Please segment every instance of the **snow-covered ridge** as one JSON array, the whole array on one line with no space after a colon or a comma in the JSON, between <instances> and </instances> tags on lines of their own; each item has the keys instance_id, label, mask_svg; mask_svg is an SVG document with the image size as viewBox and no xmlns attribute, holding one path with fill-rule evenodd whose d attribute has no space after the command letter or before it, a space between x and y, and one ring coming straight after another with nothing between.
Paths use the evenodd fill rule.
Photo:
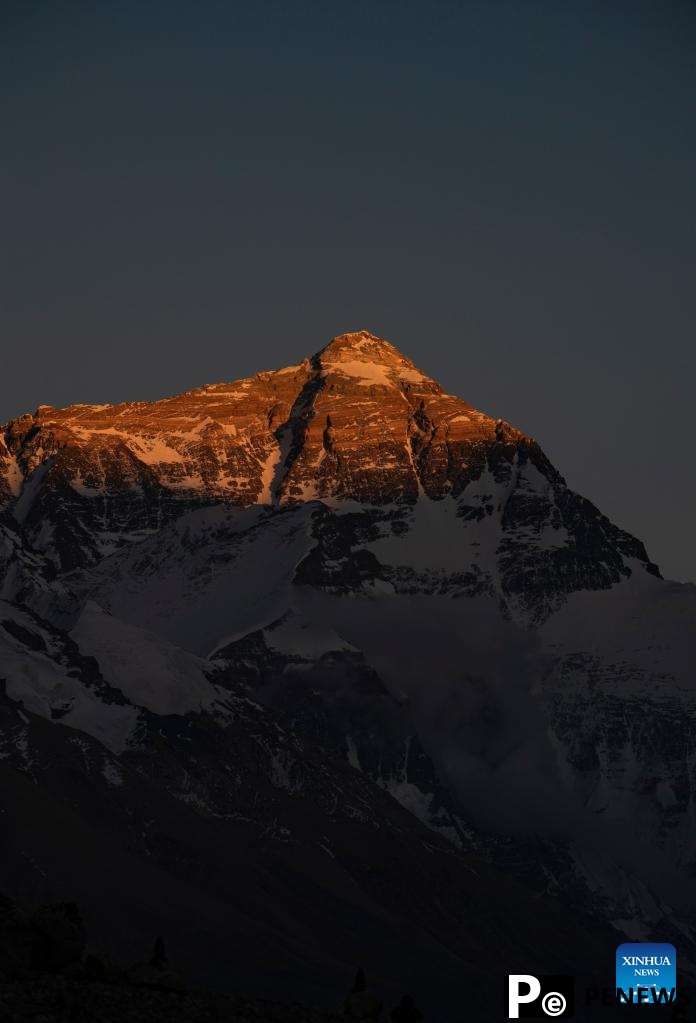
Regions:
<instances>
[{"instance_id":1,"label":"snow-covered ridge","mask_svg":"<svg viewBox=\"0 0 696 1023\"><path fill-rule=\"evenodd\" d=\"M247 699L284 717L266 732L285 736L282 756L269 744L270 785L296 798L308 750L318 745L364 783L390 793L428 826L461 846L479 842L494 859L509 838L523 883L566 887L583 913L588 887L606 899L612 916L647 934L663 908L631 874L630 848L614 863L615 838L625 819L646 823L644 834L625 826L637 857L660 849L690 870L695 798L693 714L694 594L662 582L641 545L573 491L531 438L449 395L389 343L364 331L335 338L325 349L293 366L147 403L38 409L5 425L0 453L0 480L17 480L0 491L1 650L10 699L48 720L88 733L120 757L145 729L161 738L169 730L192 748L180 797L203 812L217 804L205 764L216 722L229 713L228 701ZM493 826L505 834L500 842L485 833Z\"/></svg>"}]
</instances>

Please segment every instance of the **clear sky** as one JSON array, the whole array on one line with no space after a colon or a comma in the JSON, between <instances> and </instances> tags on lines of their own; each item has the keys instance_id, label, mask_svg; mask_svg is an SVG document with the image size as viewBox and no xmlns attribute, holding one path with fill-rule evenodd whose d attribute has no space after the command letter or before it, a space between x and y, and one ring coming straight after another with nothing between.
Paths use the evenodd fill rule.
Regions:
<instances>
[{"instance_id":1,"label":"clear sky","mask_svg":"<svg viewBox=\"0 0 696 1023\"><path fill-rule=\"evenodd\" d=\"M668 577L696 581L693 394L696 375L696 4L691 0L487 0L368 0L252 0L5 1L0 14L0 102L1 304L0 421L42 403L147 399L297 361L340 332L365 328L388 338L451 391L534 435L569 482L623 527L639 535Z\"/></svg>"}]
</instances>

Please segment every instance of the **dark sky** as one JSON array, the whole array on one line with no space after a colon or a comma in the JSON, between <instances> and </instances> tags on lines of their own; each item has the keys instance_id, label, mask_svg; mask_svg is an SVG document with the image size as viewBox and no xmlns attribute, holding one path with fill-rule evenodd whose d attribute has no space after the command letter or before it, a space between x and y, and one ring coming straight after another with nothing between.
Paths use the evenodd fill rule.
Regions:
<instances>
[{"instance_id":1,"label":"dark sky","mask_svg":"<svg viewBox=\"0 0 696 1023\"><path fill-rule=\"evenodd\" d=\"M649 552L672 578L696 580L694 437L696 270L696 4L694 0L421 2L134 0L46 3L5 1L0 16L0 199L2 206L0 421L42 403L147 399L297 361L339 333L363 327L388 338L451 391L536 436L572 486L645 541Z\"/></svg>"}]
</instances>

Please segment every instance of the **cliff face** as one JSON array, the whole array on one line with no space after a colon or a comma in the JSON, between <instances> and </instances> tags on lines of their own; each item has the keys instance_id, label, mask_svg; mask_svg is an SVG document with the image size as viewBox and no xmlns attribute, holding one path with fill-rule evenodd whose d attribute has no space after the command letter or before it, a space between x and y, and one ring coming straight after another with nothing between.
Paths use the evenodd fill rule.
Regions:
<instances>
[{"instance_id":1,"label":"cliff face","mask_svg":"<svg viewBox=\"0 0 696 1023\"><path fill-rule=\"evenodd\" d=\"M227 384L208 386L162 401L108 406L74 406L59 410L44 406L5 425L4 479L14 476L14 487L48 461L45 484L64 482L80 493L159 487L182 499L221 500L243 506L255 503L276 504L313 497L361 500L379 504L402 499L413 501L421 490L434 497L462 490L465 457L476 444L494 441L497 424L461 401L443 393L441 386L421 373L389 343L364 332L337 337L322 351L298 365Z\"/></svg>"},{"instance_id":2,"label":"cliff face","mask_svg":"<svg viewBox=\"0 0 696 1023\"><path fill-rule=\"evenodd\" d=\"M366 891L402 932L422 934L418 914L430 900L430 880L409 896L428 834L458 876L490 868L493 888L511 875L533 902L548 895L562 917L636 940L668 940L694 926L693 826L696 786L692 666L696 657L696 590L663 581L641 545L568 487L534 439L452 397L384 340L362 332L341 336L299 365L149 403L38 409L3 426L0 443L0 668L15 729L0 752L6 766L30 776L37 760L19 723L30 713L36 741L82 749L84 784L93 791L96 762L107 764L106 784L122 794L129 764L156 789L153 806L176 805L176 822L152 845L143 830L141 856L166 871L185 830L203 829L186 856L203 877L211 826L225 849L239 844L250 865L260 849L289 877L298 856L303 886L319 862L331 861L326 891ZM400 804L398 851L377 877L368 863L394 840L387 818L390 805ZM461 966L460 922L440 915L431 925ZM473 944L484 930L494 946L511 927L477 919ZM323 918L325 932L345 956L339 925ZM300 911L310 932L314 892ZM547 965L555 941L543 938ZM523 933L532 912L514 925Z\"/></svg>"},{"instance_id":3,"label":"cliff face","mask_svg":"<svg viewBox=\"0 0 696 1023\"><path fill-rule=\"evenodd\" d=\"M298 365L228 384L209 386L156 402L103 406L81 405L58 410L45 405L6 424L0 449L0 499L23 526L33 547L62 571L87 566L150 535L180 515L204 505L284 507L299 502L320 501L330 509L345 510L350 503L371 511L373 533L396 536L429 528L417 508L427 500L442 503L458 521L456 537L458 573L476 588L494 591L516 611L535 620L544 618L566 592L607 587L631 574L631 564L655 574L641 543L613 526L590 503L570 491L534 441L502 421L493 420L442 389L386 341L362 332L338 337L317 354ZM460 584L450 578L437 583L450 588Z\"/></svg>"}]
</instances>

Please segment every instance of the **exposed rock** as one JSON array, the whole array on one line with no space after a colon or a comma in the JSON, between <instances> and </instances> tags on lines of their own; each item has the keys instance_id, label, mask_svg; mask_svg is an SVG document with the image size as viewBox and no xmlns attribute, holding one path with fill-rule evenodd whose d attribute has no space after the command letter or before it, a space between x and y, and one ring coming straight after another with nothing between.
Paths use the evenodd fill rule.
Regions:
<instances>
[{"instance_id":1,"label":"exposed rock","mask_svg":"<svg viewBox=\"0 0 696 1023\"><path fill-rule=\"evenodd\" d=\"M354 954L344 943L379 933L380 954L400 932L419 964L438 948L427 966L436 986L459 985L463 962L480 972L503 952L519 970L520 934L535 920L529 946L550 962L569 918L602 931L640 941L677 934L687 960L696 908L693 892L694 718L694 591L662 581L642 546L569 488L534 440L447 393L386 341L362 331L340 337L297 366L152 402L39 409L4 425L0 452L0 686L2 794L23 838L46 828L36 846L44 874L73 878L73 868L44 837L56 831L53 814L133 874L120 893L137 915L148 876L161 886L159 914L181 899L183 923L209 901L211 948L230 942L251 971L267 939L275 943L262 960L290 977L300 942L304 983L319 960L328 973ZM135 972L144 999L175 982L161 954ZM36 881L23 844L4 853L30 885ZM78 968L101 981L114 975L102 958ZM531 905L504 887L516 877ZM188 954L205 970L210 956L195 947ZM144 934L166 924L147 918ZM524 926L510 927L511 904ZM225 912L245 905L246 918Z\"/></svg>"},{"instance_id":2,"label":"exposed rock","mask_svg":"<svg viewBox=\"0 0 696 1023\"><path fill-rule=\"evenodd\" d=\"M488 521L487 534L496 538L487 564L472 550L470 568L452 583L467 593L496 585L514 612L539 622L553 611L565 594L579 588L603 589L630 575L632 562L655 574L641 543L610 524L591 504L571 492L535 442L501 420L492 419L446 392L387 341L363 331L340 336L302 364L230 383L207 386L156 402L40 408L5 425L0 464L6 483L0 499L22 524L36 550L62 571L91 564L158 531L163 524L193 508L212 504L281 506L318 499L332 507L355 501L373 508L406 506L395 523L408 530L409 510L421 495L434 501L453 500L462 523ZM382 577L374 556L358 550L332 582L350 585L355 577Z\"/></svg>"}]
</instances>

